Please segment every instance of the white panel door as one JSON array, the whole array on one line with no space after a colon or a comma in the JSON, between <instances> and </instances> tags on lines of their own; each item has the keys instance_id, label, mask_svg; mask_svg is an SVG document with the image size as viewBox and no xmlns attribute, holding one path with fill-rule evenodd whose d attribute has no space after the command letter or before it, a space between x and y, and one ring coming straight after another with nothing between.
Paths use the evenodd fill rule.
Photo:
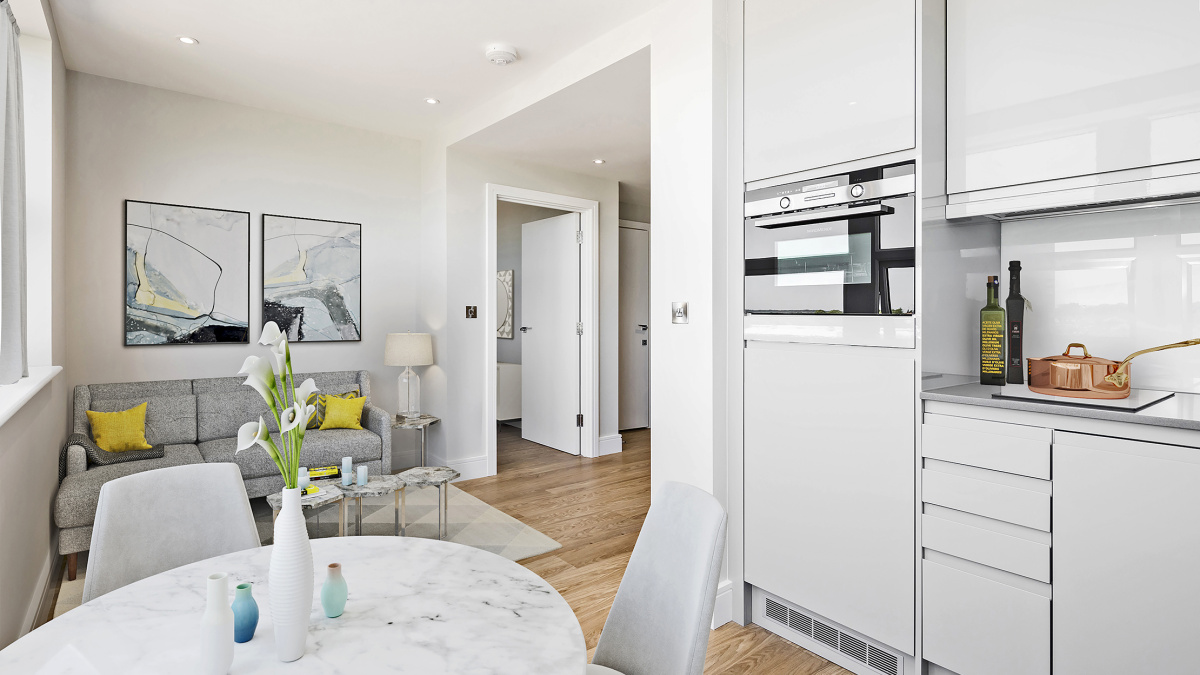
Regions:
<instances>
[{"instance_id":1,"label":"white panel door","mask_svg":"<svg viewBox=\"0 0 1200 675\"><path fill-rule=\"evenodd\" d=\"M948 191L955 193L1200 159L1200 47L1200 8L1195 0L1103 0L1007 0L1003 2L947 0L947 145Z\"/></svg>"},{"instance_id":2,"label":"white panel door","mask_svg":"<svg viewBox=\"0 0 1200 675\"><path fill-rule=\"evenodd\" d=\"M650 427L649 318L649 231L620 227L619 232L619 382L618 425L620 430Z\"/></svg>"},{"instance_id":3,"label":"white panel door","mask_svg":"<svg viewBox=\"0 0 1200 675\"><path fill-rule=\"evenodd\" d=\"M522 348L522 438L572 454L580 454L580 430L575 418L580 412L580 338L577 333L577 324L580 320L580 247L577 237L580 227L579 213L572 213L522 225Z\"/></svg>"},{"instance_id":4,"label":"white panel door","mask_svg":"<svg viewBox=\"0 0 1200 675\"><path fill-rule=\"evenodd\" d=\"M745 352L744 438L745 494L745 577L748 582L910 655L914 652L915 536L915 361L911 350L748 342Z\"/></svg>"},{"instance_id":5,"label":"white panel door","mask_svg":"<svg viewBox=\"0 0 1200 675\"><path fill-rule=\"evenodd\" d=\"M916 19L915 0L745 0L744 113L744 169L747 182L903 150L915 147Z\"/></svg>"},{"instance_id":6,"label":"white panel door","mask_svg":"<svg viewBox=\"0 0 1200 675\"><path fill-rule=\"evenodd\" d=\"M1194 645L1200 618L1200 527L1200 457L1195 449L1057 432L1053 449L1054 500L1053 507L1053 671L1055 675L1094 675L1102 673L1197 673Z\"/></svg>"}]
</instances>

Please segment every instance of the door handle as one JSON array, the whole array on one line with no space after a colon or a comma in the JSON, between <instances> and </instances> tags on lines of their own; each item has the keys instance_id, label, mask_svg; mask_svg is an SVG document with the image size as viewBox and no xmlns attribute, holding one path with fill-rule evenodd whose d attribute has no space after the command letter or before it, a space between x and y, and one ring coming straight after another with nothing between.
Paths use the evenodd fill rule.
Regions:
<instances>
[{"instance_id":1,"label":"door handle","mask_svg":"<svg viewBox=\"0 0 1200 675\"><path fill-rule=\"evenodd\" d=\"M522 333L526 333L532 329L532 328L527 326L523 326L519 329Z\"/></svg>"}]
</instances>

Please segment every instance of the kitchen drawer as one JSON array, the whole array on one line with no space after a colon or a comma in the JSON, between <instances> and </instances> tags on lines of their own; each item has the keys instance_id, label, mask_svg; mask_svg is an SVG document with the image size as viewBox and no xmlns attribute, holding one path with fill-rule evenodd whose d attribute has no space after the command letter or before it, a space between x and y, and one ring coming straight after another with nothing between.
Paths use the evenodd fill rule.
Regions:
<instances>
[{"instance_id":1,"label":"kitchen drawer","mask_svg":"<svg viewBox=\"0 0 1200 675\"><path fill-rule=\"evenodd\" d=\"M1050 429L926 413L922 430L922 455L951 462L1049 480L1051 476L1050 446L1052 433Z\"/></svg>"},{"instance_id":2,"label":"kitchen drawer","mask_svg":"<svg viewBox=\"0 0 1200 675\"><path fill-rule=\"evenodd\" d=\"M962 675L1049 675L1051 660L1051 601L1048 597L929 560L923 560L923 650L925 659Z\"/></svg>"},{"instance_id":3,"label":"kitchen drawer","mask_svg":"<svg viewBox=\"0 0 1200 675\"><path fill-rule=\"evenodd\" d=\"M926 459L922 477L922 501L1027 527L1049 532L1051 528L1051 482L993 471Z\"/></svg>"},{"instance_id":4,"label":"kitchen drawer","mask_svg":"<svg viewBox=\"0 0 1200 675\"><path fill-rule=\"evenodd\" d=\"M988 527L983 523L968 524L960 518L954 518L953 513L947 517L940 517L927 513L922 516L922 546L1029 578L1050 584L1050 553L1049 536L1041 532L1031 530L1028 537L1007 534ZM1017 528L1008 525L1010 531Z\"/></svg>"}]
</instances>

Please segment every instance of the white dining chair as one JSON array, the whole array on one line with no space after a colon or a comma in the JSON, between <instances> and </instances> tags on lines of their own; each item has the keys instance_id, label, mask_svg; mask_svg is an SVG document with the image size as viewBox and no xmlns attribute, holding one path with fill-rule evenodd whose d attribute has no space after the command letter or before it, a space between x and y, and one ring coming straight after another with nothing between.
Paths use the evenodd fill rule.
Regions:
<instances>
[{"instance_id":1,"label":"white dining chair","mask_svg":"<svg viewBox=\"0 0 1200 675\"><path fill-rule=\"evenodd\" d=\"M697 487L668 481L663 484L652 503L636 543L597 645L592 664L588 664L587 675L700 675L704 667L719 574L725 545L727 515L714 497Z\"/></svg>"},{"instance_id":2,"label":"white dining chair","mask_svg":"<svg viewBox=\"0 0 1200 675\"><path fill-rule=\"evenodd\" d=\"M112 480L101 487L91 540L82 599L86 602L136 581L173 568L215 556L260 546L259 536L238 465L231 462L179 466L147 471Z\"/></svg>"}]
</instances>

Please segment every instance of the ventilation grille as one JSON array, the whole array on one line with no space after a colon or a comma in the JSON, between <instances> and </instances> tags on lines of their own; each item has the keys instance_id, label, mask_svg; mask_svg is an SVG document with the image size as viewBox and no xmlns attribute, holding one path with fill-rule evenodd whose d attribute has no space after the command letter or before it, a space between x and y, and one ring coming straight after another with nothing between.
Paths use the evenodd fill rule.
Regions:
<instances>
[{"instance_id":1,"label":"ventilation grille","mask_svg":"<svg viewBox=\"0 0 1200 675\"><path fill-rule=\"evenodd\" d=\"M767 597L765 601L765 613L767 617L795 631L812 638L886 675L900 675L900 661L896 655L822 621Z\"/></svg>"}]
</instances>

